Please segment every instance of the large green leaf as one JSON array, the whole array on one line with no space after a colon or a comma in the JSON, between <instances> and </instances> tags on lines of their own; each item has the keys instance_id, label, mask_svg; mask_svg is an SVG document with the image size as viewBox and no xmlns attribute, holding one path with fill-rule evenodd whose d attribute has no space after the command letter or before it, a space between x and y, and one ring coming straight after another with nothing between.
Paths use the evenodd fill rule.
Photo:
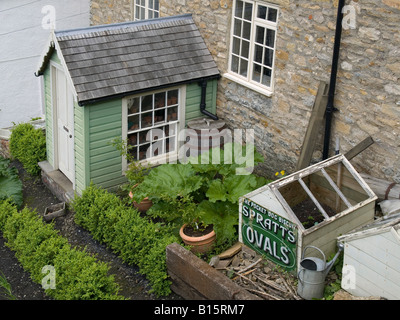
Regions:
<instances>
[{"instance_id":1,"label":"large green leaf","mask_svg":"<svg viewBox=\"0 0 400 320\"><path fill-rule=\"evenodd\" d=\"M140 185L133 190L134 194L134 200L139 202L146 197L156 201L162 197L169 196L172 198L187 196L199 189L202 185L203 178L197 175L193 168L190 164L182 165L184 164L165 164L153 169Z\"/></svg>"},{"instance_id":2,"label":"large green leaf","mask_svg":"<svg viewBox=\"0 0 400 320\"><path fill-rule=\"evenodd\" d=\"M237 204L234 204L226 201L224 202L218 201L213 203L204 199L199 205L197 209L199 215L203 221L207 224L212 224L217 237L217 243L221 244L232 239L236 239L236 230L235 226L238 225L239 208Z\"/></svg>"},{"instance_id":3,"label":"large green leaf","mask_svg":"<svg viewBox=\"0 0 400 320\"><path fill-rule=\"evenodd\" d=\"M18 176L18 172L16 168L9 168L9 160L0 157L0 200L5 200L9 198L19 207L21 207L23 203L22 184Z\"/></svg>"}]
</instances>

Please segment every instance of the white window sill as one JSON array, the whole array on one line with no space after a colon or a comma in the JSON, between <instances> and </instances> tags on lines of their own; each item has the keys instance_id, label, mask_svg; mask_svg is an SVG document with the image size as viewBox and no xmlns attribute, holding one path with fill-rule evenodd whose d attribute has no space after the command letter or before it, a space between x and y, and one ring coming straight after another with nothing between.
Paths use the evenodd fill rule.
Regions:
<instances>
[{"instance_id":1,"label":"white window sill","mask_svg":"<svg viewBox=\"0 0 400 320\"><path fill-rule=\"evenodd\" d=\"M271 97L273 93L272 91L265 89L253 84L246 81L230 73L224 73L223 76L224 77L241 85L268 97Z\"/></svg>"}]
</instances>

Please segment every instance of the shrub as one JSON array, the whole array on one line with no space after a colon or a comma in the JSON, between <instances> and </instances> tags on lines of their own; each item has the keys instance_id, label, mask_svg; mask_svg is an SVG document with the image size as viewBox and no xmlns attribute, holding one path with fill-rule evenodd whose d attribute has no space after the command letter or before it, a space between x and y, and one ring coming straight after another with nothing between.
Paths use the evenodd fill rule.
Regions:
<instances>
[{"instance_id":1,"label":"shrub","mask_svg":"<svg viewBox=\"0 0 400 320\"><path fill-rule=\"evenodd\" d=\"M127 263L137 265L141 273L146 275L152 287L152 292L159 296L171 294L166 265L166 259L165 254L166 246L174 242L179 242L178 238L172 234L170 228L160 223L154 223L146 218L141 217L139 212L135 208L125 206L123 203L116 195L110 193L92 184L83 192L81 197L76 196L72 204L75 214L75 221L83 227L90 231L96 239L105 243Z\"/></svg>"},{"instance_id":2,"label":"shrub","mask_svg":"<svg viewBox=\"0 0 400 320\"><path fill-rule=\"evenodd\" d=\"M0 227L9 247L13 250L24 269L28 271L35 282L40 283L45 276L42 272L43 267L49 265L54 267L56 271L56 289L46 289L46 294L56 299L63 300L78 299L83 300L94 299L123 299L118 293L118 286L115 282L113 276L108 276L109 266L103 262L97 262L95 258L86 252L71 247L66 239L59 235L51 224L45 224L35 211L31 211L26 208L19 212L16 207L8 201L0 201Z\"/></svg>"},{"instance_id":3,"label":"shrub","mask_svg":"<svg viewBox=\"0 0 400 320\"><path fill-rule=\"evenodd\" d=\"M22 183L18 176L17 169L9 166L10 160L0 157L0 201L3 200L9 199L19 207L21 207L23 203Z\"/></svg>"},{"instance_id":4,"label":"shrub","mask_svg":"<svg viewBox=\"0 0 400 320\"><path fill-rule=\"evenodd\" d=\"M10 141L10 150L12 157L20 161L27 172L32 175L38 175L40 172L40 168L37 163L46 159L46 141L44 132L40 129L35 129L33 125L29 123L22 123L15 126L12 130Z\"/></svg>"}]
</instances>

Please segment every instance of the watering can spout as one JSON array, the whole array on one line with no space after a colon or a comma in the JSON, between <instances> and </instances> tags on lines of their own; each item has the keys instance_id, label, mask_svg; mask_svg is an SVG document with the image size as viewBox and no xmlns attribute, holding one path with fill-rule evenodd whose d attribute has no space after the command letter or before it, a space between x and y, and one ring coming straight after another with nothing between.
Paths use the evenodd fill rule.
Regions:
<instances>
[{"instance_id":1,"label":"watering can spout","mask_svg":"<svg viewBox=\"0 0 400 320\"><path fill-rule=\"evenodd\" d=\"M326 264L326 268L324 272L326 277L327 273L328 274L332 267L335 262L344 248L344 246L343 244L338 242L338 251L335 255L333 259Z\"/></svg>"}]
</instances>

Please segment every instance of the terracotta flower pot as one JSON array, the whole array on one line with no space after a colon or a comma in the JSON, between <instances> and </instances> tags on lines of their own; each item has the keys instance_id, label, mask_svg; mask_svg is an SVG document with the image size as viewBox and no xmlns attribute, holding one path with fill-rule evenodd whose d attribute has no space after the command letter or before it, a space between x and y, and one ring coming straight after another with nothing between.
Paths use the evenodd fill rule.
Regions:
<instances>
[{"instance_id":1,"label":"terracotta flower pot","mask_svg":"<svg viewBox=\"0 0 400 320\"><path fill-rule=\"evenodd\" d=\"M152 201L147 198L149 197L145 197L139 204L137 202L133 201L133 204L134 206L139 212L144 213L153 205ZM133 198L133 194L131 190L129 193L129 197L132 198Z\"/></svg>"},{"instance_id":2,"label":"terracotta flower pot","mask_svg":"<svg viewBox=\"0 0 400 320\"><path fill-rule=\"evenodd\" d=\"M187 225L188 224L184 224L180 229L179 233L182 239L185 244L191 246L191 252L195 253L205 253L211 250L214 244L216 237L215 231L213 230L207 234L200 236L194 237L196 236L189 236L184 233L184 230Z\"/></svg>"}]
</instances>

